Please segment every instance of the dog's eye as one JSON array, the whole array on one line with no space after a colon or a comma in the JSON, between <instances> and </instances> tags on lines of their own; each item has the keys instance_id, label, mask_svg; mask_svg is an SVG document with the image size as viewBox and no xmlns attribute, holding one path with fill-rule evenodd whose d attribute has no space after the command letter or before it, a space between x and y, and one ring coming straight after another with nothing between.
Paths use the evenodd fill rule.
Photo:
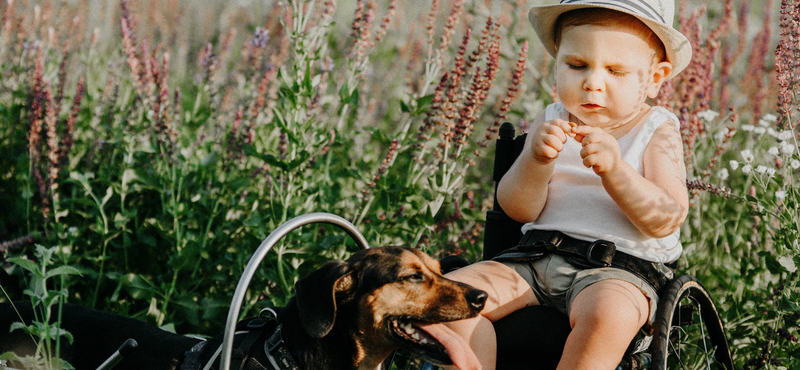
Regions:
<instances>
[{"instance_id":1,"label":"dog's eye","mask_svg":"<svg viewBox=\"0 0 800 370\"><path fill-rule=\"evenodd\" d=\"M411 274L403 277L402 280L411 282L416 283L420 283L424 281L424 276L422 273L416 272L418 273Z\"/></svg>"}]
</instances>

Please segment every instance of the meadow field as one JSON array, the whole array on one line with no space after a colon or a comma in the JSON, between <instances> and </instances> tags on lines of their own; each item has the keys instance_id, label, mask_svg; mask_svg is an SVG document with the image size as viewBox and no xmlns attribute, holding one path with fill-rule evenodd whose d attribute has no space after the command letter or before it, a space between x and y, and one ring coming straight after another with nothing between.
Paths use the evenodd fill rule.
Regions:
<instances>
[{"instance_id":1,"label":"meadow field","mask_svg":"<svg viewBox=\"0 0 800 370\"><path fill-rule=\"evenodd\" d=\"M235 286L252 253L273 229L295 216L313 212L332 212L354 223L372 245L413 245L435 256L462 254L473 260L480 259L485 213L493 204L492 159L498 124L508 120L521 131L554 97L551 60L526 21L530 0L50 0L1 0L0 15L0 301L29 299L49 305L71 302L141 319L180 333L221 333ZM800 160L796 123L800 117L800 0L678 0L677 24L693 43L693 64L665 85L653 103L667 107L681 119L691 209L681 231L685 252L679 262L679 272L696 275L716 298L738 369L800 369L798 269L800 262ZM245 305L251 315L259 306L284 304L296 280L326 260L346 257L357 248L345 234L330 226L309 226L287 237L271 251L251 286Z\"/></svg>"}]
</instances>

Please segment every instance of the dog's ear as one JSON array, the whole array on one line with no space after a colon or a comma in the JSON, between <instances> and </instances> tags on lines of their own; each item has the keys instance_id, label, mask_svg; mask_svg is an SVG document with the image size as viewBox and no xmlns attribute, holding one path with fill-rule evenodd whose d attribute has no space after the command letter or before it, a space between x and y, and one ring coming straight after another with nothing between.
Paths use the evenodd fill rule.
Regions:
<instances>
[{"instance_id":1,"label":"dog's ear","mask_svg":"<svg viewBox=\"0 0 800 370\"><path fill-rule=\"evenodd\" d=\"M327 335L333 327L336 317L337 303L336 294L351 292L354 288L353 268L347 263L342 261L330 261L295 284L297 302L301 321L306 332L314 338L321 338Z\"/></svg>"}]
</instances>

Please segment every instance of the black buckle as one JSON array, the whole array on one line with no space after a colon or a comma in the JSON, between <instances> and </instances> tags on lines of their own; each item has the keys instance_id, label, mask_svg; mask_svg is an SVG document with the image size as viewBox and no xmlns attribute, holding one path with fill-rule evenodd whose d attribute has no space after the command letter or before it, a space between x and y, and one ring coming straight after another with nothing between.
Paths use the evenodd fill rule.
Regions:
<instances>
[{"instance_id":1,"label":"black buckle","mask_svg":"<svg viewBox=\"0 0 800 370\"><path fill-rule=\"evenodd\" d=\"M616 251L616 247L614 243L606 240L597 240L589 244L586 253L586 259L591 264L598 267L609 267L612 265L612 261ZM598 249L599 253L598 258L595 258L595 251L597 247L602 247Z\"/></svg>"},{"instance_id":2,"label":"black buckle","mask_svg":"<svg viewBox=\"0 0 800 370\"><path fill-rule=\"evenodd\" d=\"M550 231L528 230L518 245L518 249L524 251L544 251L550 253L557 251L559 246L561 243L564 235L557 231Z\"/></svg>"},{"instance_id":3,"label":"black buckle","mask_svg":"<svg viewBox=\"0 0 800 370\"><path fill-rule=\"evenodd\" d=\"M549 241L540 240L537 240L531 245L539 250L545 249L543 250L547 252L550 253L557 251L558 247L557 245Z\"/></svg>"}]
</instances>

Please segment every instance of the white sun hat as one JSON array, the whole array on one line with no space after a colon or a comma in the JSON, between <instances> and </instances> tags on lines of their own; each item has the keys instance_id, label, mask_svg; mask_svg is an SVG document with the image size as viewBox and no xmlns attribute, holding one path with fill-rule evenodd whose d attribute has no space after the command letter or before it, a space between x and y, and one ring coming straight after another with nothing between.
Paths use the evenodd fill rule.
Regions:
<instances>
[{"instance_id":1,"label":"white sun hat","mask_svg":"<svg viewBox=\"0 0 800 370\"><path fill-rule=\"evenodd\" d=\"M653 31L664 44L667 59L672 65L671 77L676 75L690 63L692 54L692 46L688 39L681 33L673 27L675 9L674 0L562 0L557 4L535 6L529 10L528 18L545 48L551 55L555 56L557 47L554 39L556 22L559 16L567 11L584 8L604 8L619 11L633 16L641 21Z\"/></svg>"}]
</instances>

